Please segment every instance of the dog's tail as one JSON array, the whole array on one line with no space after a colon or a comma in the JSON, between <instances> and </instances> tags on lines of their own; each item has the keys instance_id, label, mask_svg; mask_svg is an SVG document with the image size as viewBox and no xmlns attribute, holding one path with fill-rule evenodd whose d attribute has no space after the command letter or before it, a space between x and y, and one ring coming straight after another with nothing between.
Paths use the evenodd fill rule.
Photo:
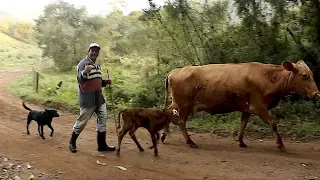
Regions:
<instances>
[{"instance_id":1,"label":"dog's tail","mask_svg":"<svg viewBox=\"0 0 320 180\"><path fill-rule=\"evenodd\" d=\"M24 101L22 104L24 108L30 111L31 111L31 109L25 105Z\"/></svg>"}]
</instances>

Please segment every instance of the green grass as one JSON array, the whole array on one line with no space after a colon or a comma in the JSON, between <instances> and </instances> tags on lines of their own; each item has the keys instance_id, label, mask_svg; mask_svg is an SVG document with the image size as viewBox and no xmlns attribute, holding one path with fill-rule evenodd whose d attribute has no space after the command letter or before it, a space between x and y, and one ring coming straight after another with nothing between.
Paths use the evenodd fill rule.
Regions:
<instances>
[{"instance_id":1,"label":"green grass","mask_svg":"<svg viewBox=\"0 0 320 180\"><path fill-rule=\"evenodd\" d=\"M298 139L302 140L307 139L314 139L319 138L320 134L320 123L316 118L319 113L313 109L317 109L318 104L315 105L309 102L300 102L292 104L288 102L283 102L281 108L280 106L280 111L288 113L291 112L293 113L289 115L288 114L283 118L277 118L277 114L275 109L270 111L273 117L273 120L277 122L278 131L282 137L293 139ZM206 113L200 113L189 118L187 125L188 128L194 131L201 132L212 132L219 135L224 136L236 136L239 134L241 113L237 112L221 115L210 115ZM257 116L251 116L248 124L245 130L245 136L248 136L256 138L273 138L274 136L270 128ZM297 112L302 110L310 114L300 114Z\"/></svg>"},{"instance_id":2,"label":"green grass","mask_svg":"<svg viewBox=\"0 0 320 180\"><path fill-rule=\"evenodd\" d=\"M40 49L34 44L27 44L12 38L0 32L0 57L2 65L0 68L0 70L6 70L16 68L21 68L29 66L40 60L42 55L41 49Z\"/></svg>"},{"instance_id":3,"label":"green grass","mask_svg":"<svg viewBox=\"0 0 320 180\"><path fill-rule=\"evenodd\" d=\"M60 109L69 111L76 112L78 108L77 103L77 86L74 75L76 72L61 73L54 68L52 69L47 69L44 71L40 71L39 80L39 90L38 95L35 91L33 83L33 73L30 73L22 77L10 84L9 91L15 94L25 100L35 103L53 107ZM53 93L59 81L63 82L60 90L57 94Z\"/></svg>"}]
</instances>

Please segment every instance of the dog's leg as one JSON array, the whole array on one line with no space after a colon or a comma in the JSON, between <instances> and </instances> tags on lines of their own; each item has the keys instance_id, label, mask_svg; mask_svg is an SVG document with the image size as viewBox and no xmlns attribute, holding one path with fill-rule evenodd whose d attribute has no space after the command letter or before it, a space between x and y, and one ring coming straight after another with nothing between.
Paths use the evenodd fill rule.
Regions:
<instances>
[{"instance_id":1,"label":"dog's leg","mask_svg":"<svg viewBox=\"0 0 320 180\"><path fill-rule=\"evenodd\" d=\"M27 131L28 136L30 134L29 129L29 125L31 122L33 120L28 117L27 122L27 127L26 125Z\"/></svg>"},{"instance_id":2,"label":"dog's leg","mask_svg":"<svg viewBox=\"0 0 320 180\"><path fill-rule=\"evenodd\" d=\"M40 126L38 122L38 133L41 138L41 135Z\"/></svg>"},{"instance_id":3,"label":"dog's leg","mask_svg":"<svg viewBox=\"0 0 320 180\"><path fill-rule=\"evenodd\" d=\"M40 125L38 122L38 130L39 136L43 139L45 139L43 133L43 125Z\"/></svg>"},{"instance_id":4,"label":"dog's leg","mask_svg":"<svg viewBox=\"0 0 320 180\"><path fill-rule=\"evenodd\" d=\"M41 135L42 139L45 139L43 131L43 126L45 125L41 125Z\"/></svg>"},{"instance_id":5,"label":"dog's leg","mask_svg":"<svg viewBox=\"0 0 320 180\"><path fill-rule=\"evenodd\" d=\"M50 125L52 124L48 124L48 126L51 130L51 133L50 135L52 138L54 130L52 126Z\"/></svg>"}]
</instances>

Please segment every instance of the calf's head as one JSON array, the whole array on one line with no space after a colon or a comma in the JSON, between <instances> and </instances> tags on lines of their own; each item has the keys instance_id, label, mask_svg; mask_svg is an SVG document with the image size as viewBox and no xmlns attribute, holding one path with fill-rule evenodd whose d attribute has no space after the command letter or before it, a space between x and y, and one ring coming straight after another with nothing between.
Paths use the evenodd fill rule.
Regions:
<instances>
[{"instance_id":1,"label":"calf's head","mask_svg":"<svg viewBox=\"0 0 320 180\"><path fill-rule=\"evenodd\" d=\"M286 61L282 63L283 67L288 71L291 71L292 73L289 78L290 78L287 85L291 92L293 92L302 95L307 96L310 98L318 98L320 97L320 93L318 89L314 80L312 71L310 69L307 65L303 60L300 60L296 63L286 62Z\"/></svg>"},{"instance_id":2,"label":"calf's head","mask_svg":"<svg viewBox=\"0 0 320 180\"><path fill-rule=\"evenodd\" d=\"M165 111L167 115L168 113L168 117L173 124L177 125L181 125L183 122L184 121L180 120L179 114L177 110L175 109L169 110L171 109L166 109Z\"/></svg>"}]
</instances>

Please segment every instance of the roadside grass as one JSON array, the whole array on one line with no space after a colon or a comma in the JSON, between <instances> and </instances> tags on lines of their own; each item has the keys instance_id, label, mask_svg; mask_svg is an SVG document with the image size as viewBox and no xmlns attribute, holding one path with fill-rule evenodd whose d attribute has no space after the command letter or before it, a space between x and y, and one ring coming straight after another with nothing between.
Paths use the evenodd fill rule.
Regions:
<instances>
[{"instance_id":1,"label":"roadside grass","mask_svg":"<svg viewBox=\"0 0 320 180\"><path fill-rule=\"evenodd\" d=\"M24 76L11 83L9 87L9 91L22 98L23 100L31 102L36 104L40 104L44 105L48 107L53 107L62 110L66 111L77 112L78 107L77 104L77 86L74 75L73 77L74 72L61 73L54 68L44 70L39 72L39 89L38 93L36 93L33 82L33 73L31 72ZM56 87L60 80L62 81L62 85L59 91L55 92Z\"/></svg>"},{"instance_id":2,"label":"roadside grass","mask_svg":"<svg viewBox=\"0 0 320 180\"><path fill-rule=\"evenodd\" d=\"M282 102L279 109L273 109L270 111L272 115L273 120L277 122L278 131L282 137L287 138L294 140L298 140L317 139L320 137L320 123L317 117L319 103L314 104L310 102L303 101L303 102L292 103L288 102ZM197 132L211 132L217 134L221 136L231 136L235 137L238 136L240 129L240 123L241 113L237 112L225 114L210 115L206 113L199 113L189 118L187 124L187 128ZM257 138L274 138L274 135L270 127L266 124L257 116L253 114L250 118L247 126L245 130L245 136ZM304 113L300 113L303 108Z\"/></svg>"}]
</instances>

